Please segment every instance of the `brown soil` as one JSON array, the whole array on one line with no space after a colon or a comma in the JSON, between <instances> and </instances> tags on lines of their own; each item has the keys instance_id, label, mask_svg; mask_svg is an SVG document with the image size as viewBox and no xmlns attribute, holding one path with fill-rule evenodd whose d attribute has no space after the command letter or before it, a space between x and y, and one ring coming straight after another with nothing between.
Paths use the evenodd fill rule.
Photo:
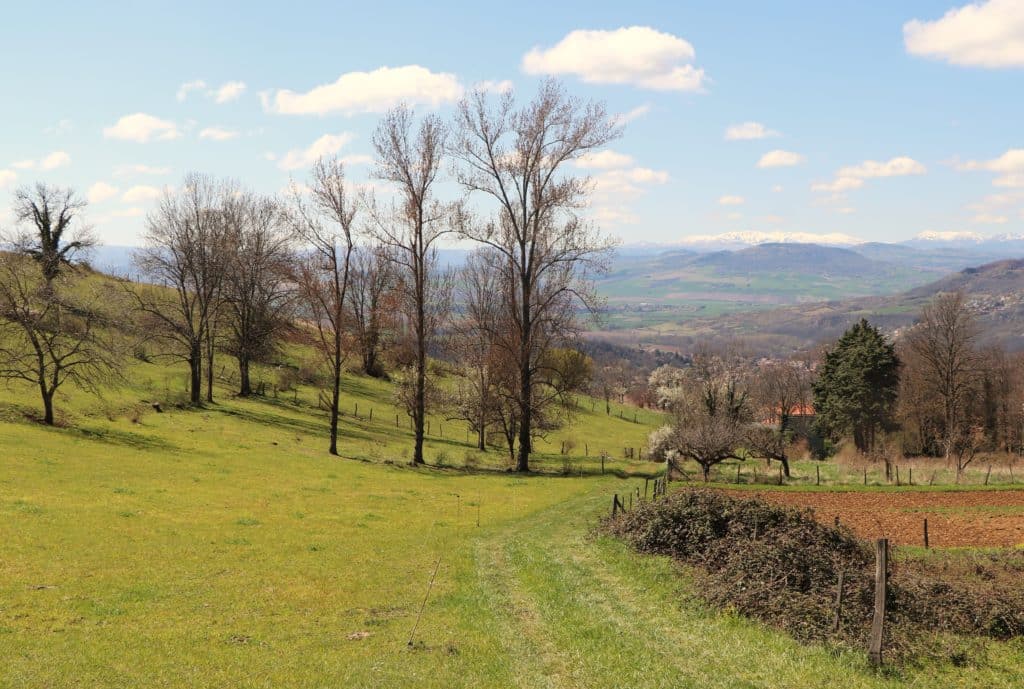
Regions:
<instances>
[{"instance_id":1,"label":"brown soil","mask_svg":"<svg viewBox=\"0 0 1024 689\"><path fill-rule=\"evenodd\" d=\"M754 495L772 504L813 508L818 520L833 524L836 517L863 538L887 538L896 545L923 545L923 523L928 520L929 540L931 547L1010 547L1024 545L1024 490L987 490L982 491L914 492L851 492L745 491L725 491L737 497Z\"/></svg>"}]
</instances>

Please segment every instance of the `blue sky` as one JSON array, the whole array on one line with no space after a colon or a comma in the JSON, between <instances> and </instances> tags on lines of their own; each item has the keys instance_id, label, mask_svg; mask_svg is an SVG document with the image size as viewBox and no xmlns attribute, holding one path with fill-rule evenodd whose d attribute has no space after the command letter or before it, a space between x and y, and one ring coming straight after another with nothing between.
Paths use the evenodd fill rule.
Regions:
<instances>
[{"instance_id":1,"label":"blue sky","mask_svg":"<svg viewBox=\"0 0 1024 689\"><path fill-rule=\"evenodd\" d=\"M363 181L369 174L370 136L383 107L400 99L448 114L460 92L486 80L528 98L544 74L554 73L577 96L598 99L629 119L624 137L583 170L596 180L592 216L606 231L627 241L671 242L727 232L837 234L868 240L896 241L925 232L1024 233L1024 0L993 0L973 6L948 2L648 2L392 3L49 3L44 18L31 3L9 4L0 27L0 92L4 93L0 145L0 225L8 225L11 190L38 180L72 186L92 199L88 215L107 244L137 244L155 193L192 170L236 178L261 192L278 192L320 151L348 157L351 177ZM746 124L737 131L750 138L729 139L727 129Z\"/></svg>"}]
</instances>

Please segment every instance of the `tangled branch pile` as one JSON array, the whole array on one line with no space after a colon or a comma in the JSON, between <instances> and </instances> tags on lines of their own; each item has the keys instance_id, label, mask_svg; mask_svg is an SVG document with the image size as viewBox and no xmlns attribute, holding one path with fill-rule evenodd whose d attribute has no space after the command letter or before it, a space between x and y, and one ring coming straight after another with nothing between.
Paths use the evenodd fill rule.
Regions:
<instances>
[{"instance_id":1,"label":"tangled branch pile","mask_svg":"<svg viewBox=\"0 0 1024 689\"><path fill-rule=\"evenodd\" d=\"M708 603L759 619L802 640L866 649L873 608L874 556L869 546L846 528L827 526L815 521L812 511L776 507L755 499L739 499L709 490L683 490L659 501L646 503L603 524L603 531L621 538L641 552L667 555L693 568L697 591ZM940 657L966 662L982 651L979 637L1006 639L1024 635L1024 594L1017 585L1024 570L1024 558L1018 553L965 558L943 557L898 561L890 574L886 642L890 656L902 661ZM844 596L838 631L834 626L836 591L840 571L844 572Z\"/></svg>"}]
</instances>

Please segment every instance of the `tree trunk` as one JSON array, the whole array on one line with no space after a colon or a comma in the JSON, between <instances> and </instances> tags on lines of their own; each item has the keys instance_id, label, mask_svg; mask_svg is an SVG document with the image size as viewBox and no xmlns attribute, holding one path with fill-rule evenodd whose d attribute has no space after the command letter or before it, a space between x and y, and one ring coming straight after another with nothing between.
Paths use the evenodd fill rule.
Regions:
<instances>
[{"instance_id":1,"label":"tree trunk","mask_svg":"<svg viewBox=\"0 0 1024 689\"><path fill-rule=\"evenodd\" d=\"M209 404L214 402L213 392L214 374L214 339L212 333L207 333L206 345L207 353L206 390L206 400Z\"/></svg>"},{"instance_id":2,"label":"tree trunk","mask_svg":"<svg viewBox=\"0 0 1024 689\"><path fill-rule=\"evenodd\" d=\"M791 476L790 471L790 467L789 463L788 458L784 453L779 459L782 465L784 475L788 478Z\"/></svg>"},{"instance_id":3,"label":"tree trunk","mask_svg":"<svg viewBox=\"0 0 1024 689\"><path fill-rule=\"evenodd\" d=\"M516 472L529 472L529 466L531 413L531 386L529 366L527 363L521 370L520 406L519 447L516 468Z\"/></svg>"},{"instance_id":4,"label":"tree trunk","mask_svg":"<svg viewBox=\"0 0 1024 689\"><path fill-rule=\"evenodd\" d=\"M250 396L252 393L250 377L250 363L247 355L243 354L238 357L240 380L240 387L239 396L246 397Z\"/></svg>"},{"instance_id":5,"label":"tree trunk","mask_svg":"<svg viewBox=\"0 0 1024 689\"><path fill-rule=\"evenodd\" d=\"M188 361L190 368L190 401L192 405L197 406L201 405L202 375L202 359L201 344L197 339L191 343L190 353Z\"/></svg>"},{"instance_id":6,"label":"tree trunk","mask_svg":"<svg viewBox=\"0 0 1024 689\"><path fill-rule=\"evenodd\" d=\"M54 425L53 392L46 390L45 386L41 386L42 398L44 409L44 424L50 426Z\"/></svg>"},{"instance_id":7,"label":"tree trunk","mask_svg":"<svg viewBox=\"0 0 1024 689\"><path fill-rule=\"evenodd\" d=\"M710 479L710 465L702 464L703 482L708 483Z\"/></svg>"},{"instance_id":8,"label":"tree trunk","mask_svg":"<svg viewBox=\"0 0 1024 689\"><path fill-rule=\"evenodd\" d=\"M337 445L340 396L341 360L336 358L334 368L333 375L331 404L330 415L330 440L329 453L333 455L338 455Z\"/></svg>"}]
</instances>

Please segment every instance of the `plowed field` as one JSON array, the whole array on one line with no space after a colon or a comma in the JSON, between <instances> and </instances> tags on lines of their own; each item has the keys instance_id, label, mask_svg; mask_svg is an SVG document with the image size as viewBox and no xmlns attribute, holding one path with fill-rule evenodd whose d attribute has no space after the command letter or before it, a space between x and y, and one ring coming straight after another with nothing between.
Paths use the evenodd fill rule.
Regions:
<instances>
[{"instance_id":1,"label":"plowed field","mask_svg":"<svg viewBox=\"0 0 1024 689\"><path fill-rule=\"evenodd\" d=\"M1007 547L1024 545L1024 490L993 490L992 491L904 492L890 491L868 492L841 491L831 492L755 491L755 495L771 503L788 506L813 508L818 519L833 524L836 517L864 538L888 538L897 545L923 545L923 523L927 518L930 546L935 547ZM727 491L738 496L751 495L751 491Z\"/></svg>"}]
</instances>

